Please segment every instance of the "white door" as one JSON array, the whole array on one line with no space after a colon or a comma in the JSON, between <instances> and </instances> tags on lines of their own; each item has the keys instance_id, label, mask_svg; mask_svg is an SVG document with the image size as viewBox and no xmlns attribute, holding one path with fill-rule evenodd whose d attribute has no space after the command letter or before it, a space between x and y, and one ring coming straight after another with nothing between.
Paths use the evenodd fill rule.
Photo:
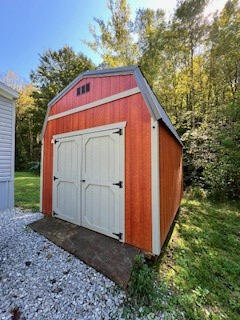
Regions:
<instances>
[{"instance_id":1,"label":"white door","mask_svg":"<svg viewBox=\"0 0 240 320\"><path fill-rule=\"evenodd\" d=\"M95 231L123 241L124 235L124 137L122 129L113 129L80 134L70 137L59 137L54 145L54 170L53 193L53 210L55 215L60 218L76 224L78 224Z\"/></svg>"},{"instance_id":2,"label":"white door","mask_svg":"<svg viewBox=\"0 0 240 320\"><path fill-rule=\"evenodd\" d=\"M53 180L53 213L58 217L68 221L76 224L80 224L80 208L79 204L80 194L80 184L81 158L80 154L81 144L81 137L70 137L57 140L55 140L54 149L54 157Z\"/></svg>"},{"instance_id":3,"label":"white door","mask_svg":"<svg viewBox=\"0 0 240 320\"><path fill-rule=\"evenodd\" d=\"M82 222L83 226L106 235L122 240L123 230L121 221L122 217L121 212L122 208L121 204L123 193L123 170L121 170L121 166L124 159L121 158L123 155L121 148L123 145L123 135L119 135L120 130L108 130L84 135L82 143L83 156L82 169Z\"/></svg>"}]
</instances>

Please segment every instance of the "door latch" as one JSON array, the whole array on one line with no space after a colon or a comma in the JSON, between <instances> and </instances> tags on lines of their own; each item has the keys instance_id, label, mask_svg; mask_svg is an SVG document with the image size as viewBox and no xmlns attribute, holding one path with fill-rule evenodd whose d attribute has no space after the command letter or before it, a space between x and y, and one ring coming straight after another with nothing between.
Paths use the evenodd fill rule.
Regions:
<instances>
[{"instance_id":1,"label":"door latch","mask_svg":"<svg viewBox=\"0 0 240 320\"><path fill-rule=\"evenodd\" d=\"M123 188L123 183L124 182L120 181L117 183L113 183L113 185L115 185L119 187L119 188Z\"/></svg>"},{"instance_id":2,"label":"door latch","mask_svg":"<svg viewBox=\"0 0 240 320\"><path fill-rule=\"evenodd\" d=\"M116 236L120 239L118 240L122 240L122 235L124 235L120 232L121 233L114 233L112 234Z\"/></svg>"}]
</instances>

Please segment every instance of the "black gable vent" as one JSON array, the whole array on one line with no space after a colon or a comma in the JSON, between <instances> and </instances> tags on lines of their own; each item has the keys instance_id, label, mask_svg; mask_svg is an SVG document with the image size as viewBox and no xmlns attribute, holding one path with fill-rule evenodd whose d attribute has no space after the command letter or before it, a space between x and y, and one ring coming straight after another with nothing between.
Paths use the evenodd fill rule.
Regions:
<instances>
[{"instance_id":1,"label":"black gable vent","mask_svg":"<svg viewBox=\"0 0 240 320\"><path fill-rule=\"evenodd\" d=\"M77 96L88 92L90 91L90 83L87 83L87 84L77 88Z\"/></svg>"}]
</instances>

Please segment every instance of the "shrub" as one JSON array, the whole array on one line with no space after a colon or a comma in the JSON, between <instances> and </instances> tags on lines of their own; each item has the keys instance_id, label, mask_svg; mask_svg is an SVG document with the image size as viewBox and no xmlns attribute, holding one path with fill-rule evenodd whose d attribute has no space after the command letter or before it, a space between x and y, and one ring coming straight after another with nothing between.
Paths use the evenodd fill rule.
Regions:
<instances>
[{"instance_id":1,"label":"shrub","mask_svg":"<svg viewBox=\"0 0 240 320\"><path fill-rule=\"evenodd\" d=\"M238 199L240 191L240 107L239 109L240 101L240 95L235 101L222 110L219 114L221 124L217 132L215 145L213 145L214 153L214 159L206 165L204 172L205 178L211 195L218 199Z\"/></svg>"}]
</instances>

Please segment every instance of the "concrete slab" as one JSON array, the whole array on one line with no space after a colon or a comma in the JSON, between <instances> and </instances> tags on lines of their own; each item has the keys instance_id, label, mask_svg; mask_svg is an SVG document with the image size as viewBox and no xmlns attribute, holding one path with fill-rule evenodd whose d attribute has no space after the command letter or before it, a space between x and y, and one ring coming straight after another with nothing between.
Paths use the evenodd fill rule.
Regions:
<instances>
[{"instance_id":1,"label":"concrete slab","mask_svg":"<svg viewBox=\"0 0 240 320\"><path fill-rule=\"evenodd\" d=\"M65 250L71 253L109 278L122 287L126 288L130 278L133 266L135 256L141 253L141 250L127 244L124 244L116 240L93 231L53 217L44 217L44 218L30 224L29 227L31 228Z\"/></svg>"}]
</instances>

